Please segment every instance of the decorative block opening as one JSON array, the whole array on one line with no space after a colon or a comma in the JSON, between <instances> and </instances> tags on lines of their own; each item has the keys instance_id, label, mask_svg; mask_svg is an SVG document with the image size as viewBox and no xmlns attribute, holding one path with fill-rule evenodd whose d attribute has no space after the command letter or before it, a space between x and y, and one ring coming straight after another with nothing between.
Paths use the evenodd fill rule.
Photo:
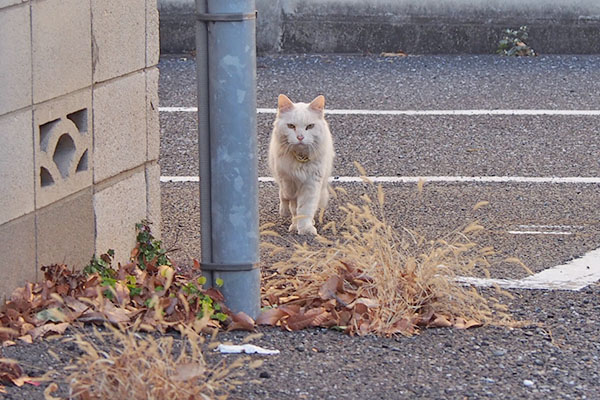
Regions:
<instances>
[{"instance_id":1,"label":"decorative block opening","mask_svg":"<svg viewBox=\"0 0 600 400\"><path fill-rule=\"evenodd\" d=\"M87 109L82 109L69 114L67 114L67 118L73 122L76 126L78 130L81 134L86 134L88 125L87 120Z\"/></svg>"},{"instance_id":2,"label":"decorative block opening","mask_svg":"<svg viewBox=\"0 0 600 400\"><path fill-rule=\"evenodd\" d=\"M48 144L52 135L50 134L59 121L61 119L56 119L51 121L50 121L39 126L40 134L39 138L40 140L40 147L42 151L47 152L48 150Z\"/></svg>"},{"instance_id":3,"label":"decorative block opening","mask_svg":"<svg viewBox=\"0 0 600 400\"><path fill-rule=\"evenodd\" d=\"M69 172L71 164L73 160L76 149L75 144L73 140L69 134L65 133L60 137L58 141L53 155L53 159L63 179L69 176Z\"/></svg>"},{"instance_id":4,"label":"decorative block opening","mask_svg":"<svg viewBox=\"0 0 600 400\"><path fill-rule=\"evenodd\" d=\"M77 166L76 171L77 172L87 171L88 169L88 150L85 150L85 151L82 156L81 156Z\"/></svg>"},{"instance_id":5,"label":"decorative block opening","mask_svg":"<svg viewBox=\"0 0 600 400\"><path fill-rule=\"evenodd\" d=\"M46 168L42 167L40 169L40 176L41 186L44 187L50 186L54 184L54 179L53 179L51 174L50 173Z\"/></svg>"}]
</instances>

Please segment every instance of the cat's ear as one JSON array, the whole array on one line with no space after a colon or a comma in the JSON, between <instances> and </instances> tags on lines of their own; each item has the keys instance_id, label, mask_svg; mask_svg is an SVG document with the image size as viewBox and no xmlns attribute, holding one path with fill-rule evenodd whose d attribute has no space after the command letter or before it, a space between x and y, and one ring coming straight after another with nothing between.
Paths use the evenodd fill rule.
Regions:
<instances>
[{"instance_id":1,"label":"cat's ear","mask_svg":"<svg viewBox=\"0 0 600 400\"><path fill-rule=\"evenodd\" d=\"M316 111L322 112L324 109L325 103L325 99L323 95L318 95L309 105L310 108Z\"/></svg>"},{"instance_id":2,"label":"cat's ear","mask_svg":"<svg viewBox=\"0 0 600 400\"><path fill-rule=\"evenodd\" d=\"M281 93L278 97L278 109L280 112L284 112L288 111L292 109L294 105L292 101L285 95Z\"/></svg>"}]
</instances>

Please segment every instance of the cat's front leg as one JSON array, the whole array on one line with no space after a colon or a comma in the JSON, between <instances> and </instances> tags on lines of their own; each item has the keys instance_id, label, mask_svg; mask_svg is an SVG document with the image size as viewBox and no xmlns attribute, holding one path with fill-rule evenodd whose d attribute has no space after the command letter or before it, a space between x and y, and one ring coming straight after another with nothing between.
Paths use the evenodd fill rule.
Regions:
<instances>
[{"instance_id":1,"label":"cat's front leg","mask_svg":"<svg viewBox=\"0 0 600 400\"><path fill-rule=\"evenodd\" d=\"M292 221L290 226L289 227L289 232L293 232L293 231L297 230L297 223L298 221L296 217L297 215L297 211L296 213L297 207L297 203L296 199L293 199L289 201L289 211L292 218Z\"/></svg>"},{"instance_id":2,"label":"cat's front leg","mask_svg":"<svg viewBox=\"0 0 600 400\"><path fill-rule=\"evenodd\" d=\"M285 217L287 217L291 215L290 208L290 201L286 199L282 196L281 189L280 191L280 195L279 212L280 216Z\"/></svg>"},{"instance_id":3,"label":"cat's front leg","mask_svg":"<svg viewBox=\"0 0 600 400\"><path fill-rule=\"evenodd\" d=\"M316 235L317 231L314 225L314 217L319 200L320 194L318 185L314 184L310 184L304 186L300 192L297 201L297 209L296 213L297 227L298 234L303 235Z\"/></svg>"}]
</instances>

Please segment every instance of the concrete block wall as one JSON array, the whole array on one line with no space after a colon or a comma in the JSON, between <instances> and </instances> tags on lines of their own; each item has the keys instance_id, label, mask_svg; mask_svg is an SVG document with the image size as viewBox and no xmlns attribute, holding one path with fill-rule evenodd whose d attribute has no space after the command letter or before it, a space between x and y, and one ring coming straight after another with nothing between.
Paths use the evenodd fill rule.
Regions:
<instances>
[{"instance_id":1,"label":"concrete block wall","mask_svg":"<svg viewBox=\"0 0 600 400\"><path fill-rule=\"evenodd\" d=\"M0 297L8 296L15 287L41 278L40 266L56 263L65 263L76 268L82 268L93 256L114 248L117 260L126 262L135 243L135 223L148 218L153 224L153 230L159 237L161 223L158 155L159 150L158 95L159 20L156 0L0 0L0 255Z\"/></svg>"}]
</instances>

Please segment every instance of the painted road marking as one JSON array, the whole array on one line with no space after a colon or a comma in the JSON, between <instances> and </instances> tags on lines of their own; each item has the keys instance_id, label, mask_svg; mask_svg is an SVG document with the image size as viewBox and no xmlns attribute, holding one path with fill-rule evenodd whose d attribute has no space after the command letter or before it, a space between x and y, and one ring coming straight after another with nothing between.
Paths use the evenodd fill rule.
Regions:
<instances>
[{"instance_id":1,"label":"painted road marking","mask_svg":"<svg viewBox=\"0 0 600 400\"><path fill-rule=\"evenodd\" d=\"M533 229L537 228L542 229L562 229L581 228L585 228L585 226L581 225L515 225L519 228L528 229Z\"/></svg>"},{"instance_id":2,"label":"painted road marking","mask_svg":"<svg viewBox=\"0 0 600 400\"><path fill-rule=\"evenodd\" d=\"M506 233L517 235L570 235L574 234L572 232L560 231L518 231L510 230Z\"/></svg>"},{"instance_id":3,"label":"painted road marking","mask_svg":"<svg viewBox=\"0 0 600 400\"><path fill-rule=\"evenodd\" d=\"M530 177L508 176L425 176L421 177L409 176L369 176L368 179L375 183L416 183L423 179L426 182L459 183L528 183L551 184L600 184L600 177ZM199 176L161 176L161 182L199 182ZM339 176L330 178L330 182L351 183L357 183L364 182L361 177L353 176ZM259 182L274 182L273 177L258 177Z\"/></svg>"},{"instance_id":4,"label":"painted road marking","mask_svg":"<svg viewBox=\"0 0 600 400\"><path fill-rule=\"evenodd\" d=\"M563 110L541 109L497 109L491 110L485 109L463 110L376 110L354 109L333 109L329 110L325 110L325 114L336 115L407 115L411 116L415 115L420 116L457 116L461 115L472 116L482 115L495 116L507 116L521 115L532 116L536 115L555 116L600 116L600 110ZM159 107L159 111L164 112L197 112L197 107ZM257 113L262 114L275 114L277 110L273 108L257 108Z\"/></svg>"},{"instance_id":5,"label":"painted road marking","mask_svg":"<svg viewBox=\"0 0 600 400\"><path fill-rule=\"evenodd\" d=\"M505 279L488 279L468 277L462 277L458 278L459 281L477 286L487 287L497 285L503 288L512 289L533 289L556 290L569 290L578 291L599 280L600 280L600 247L587 253L583 256L572 260L562 265L555 266L519 280Z\"/></svg>"}]
</instances>

